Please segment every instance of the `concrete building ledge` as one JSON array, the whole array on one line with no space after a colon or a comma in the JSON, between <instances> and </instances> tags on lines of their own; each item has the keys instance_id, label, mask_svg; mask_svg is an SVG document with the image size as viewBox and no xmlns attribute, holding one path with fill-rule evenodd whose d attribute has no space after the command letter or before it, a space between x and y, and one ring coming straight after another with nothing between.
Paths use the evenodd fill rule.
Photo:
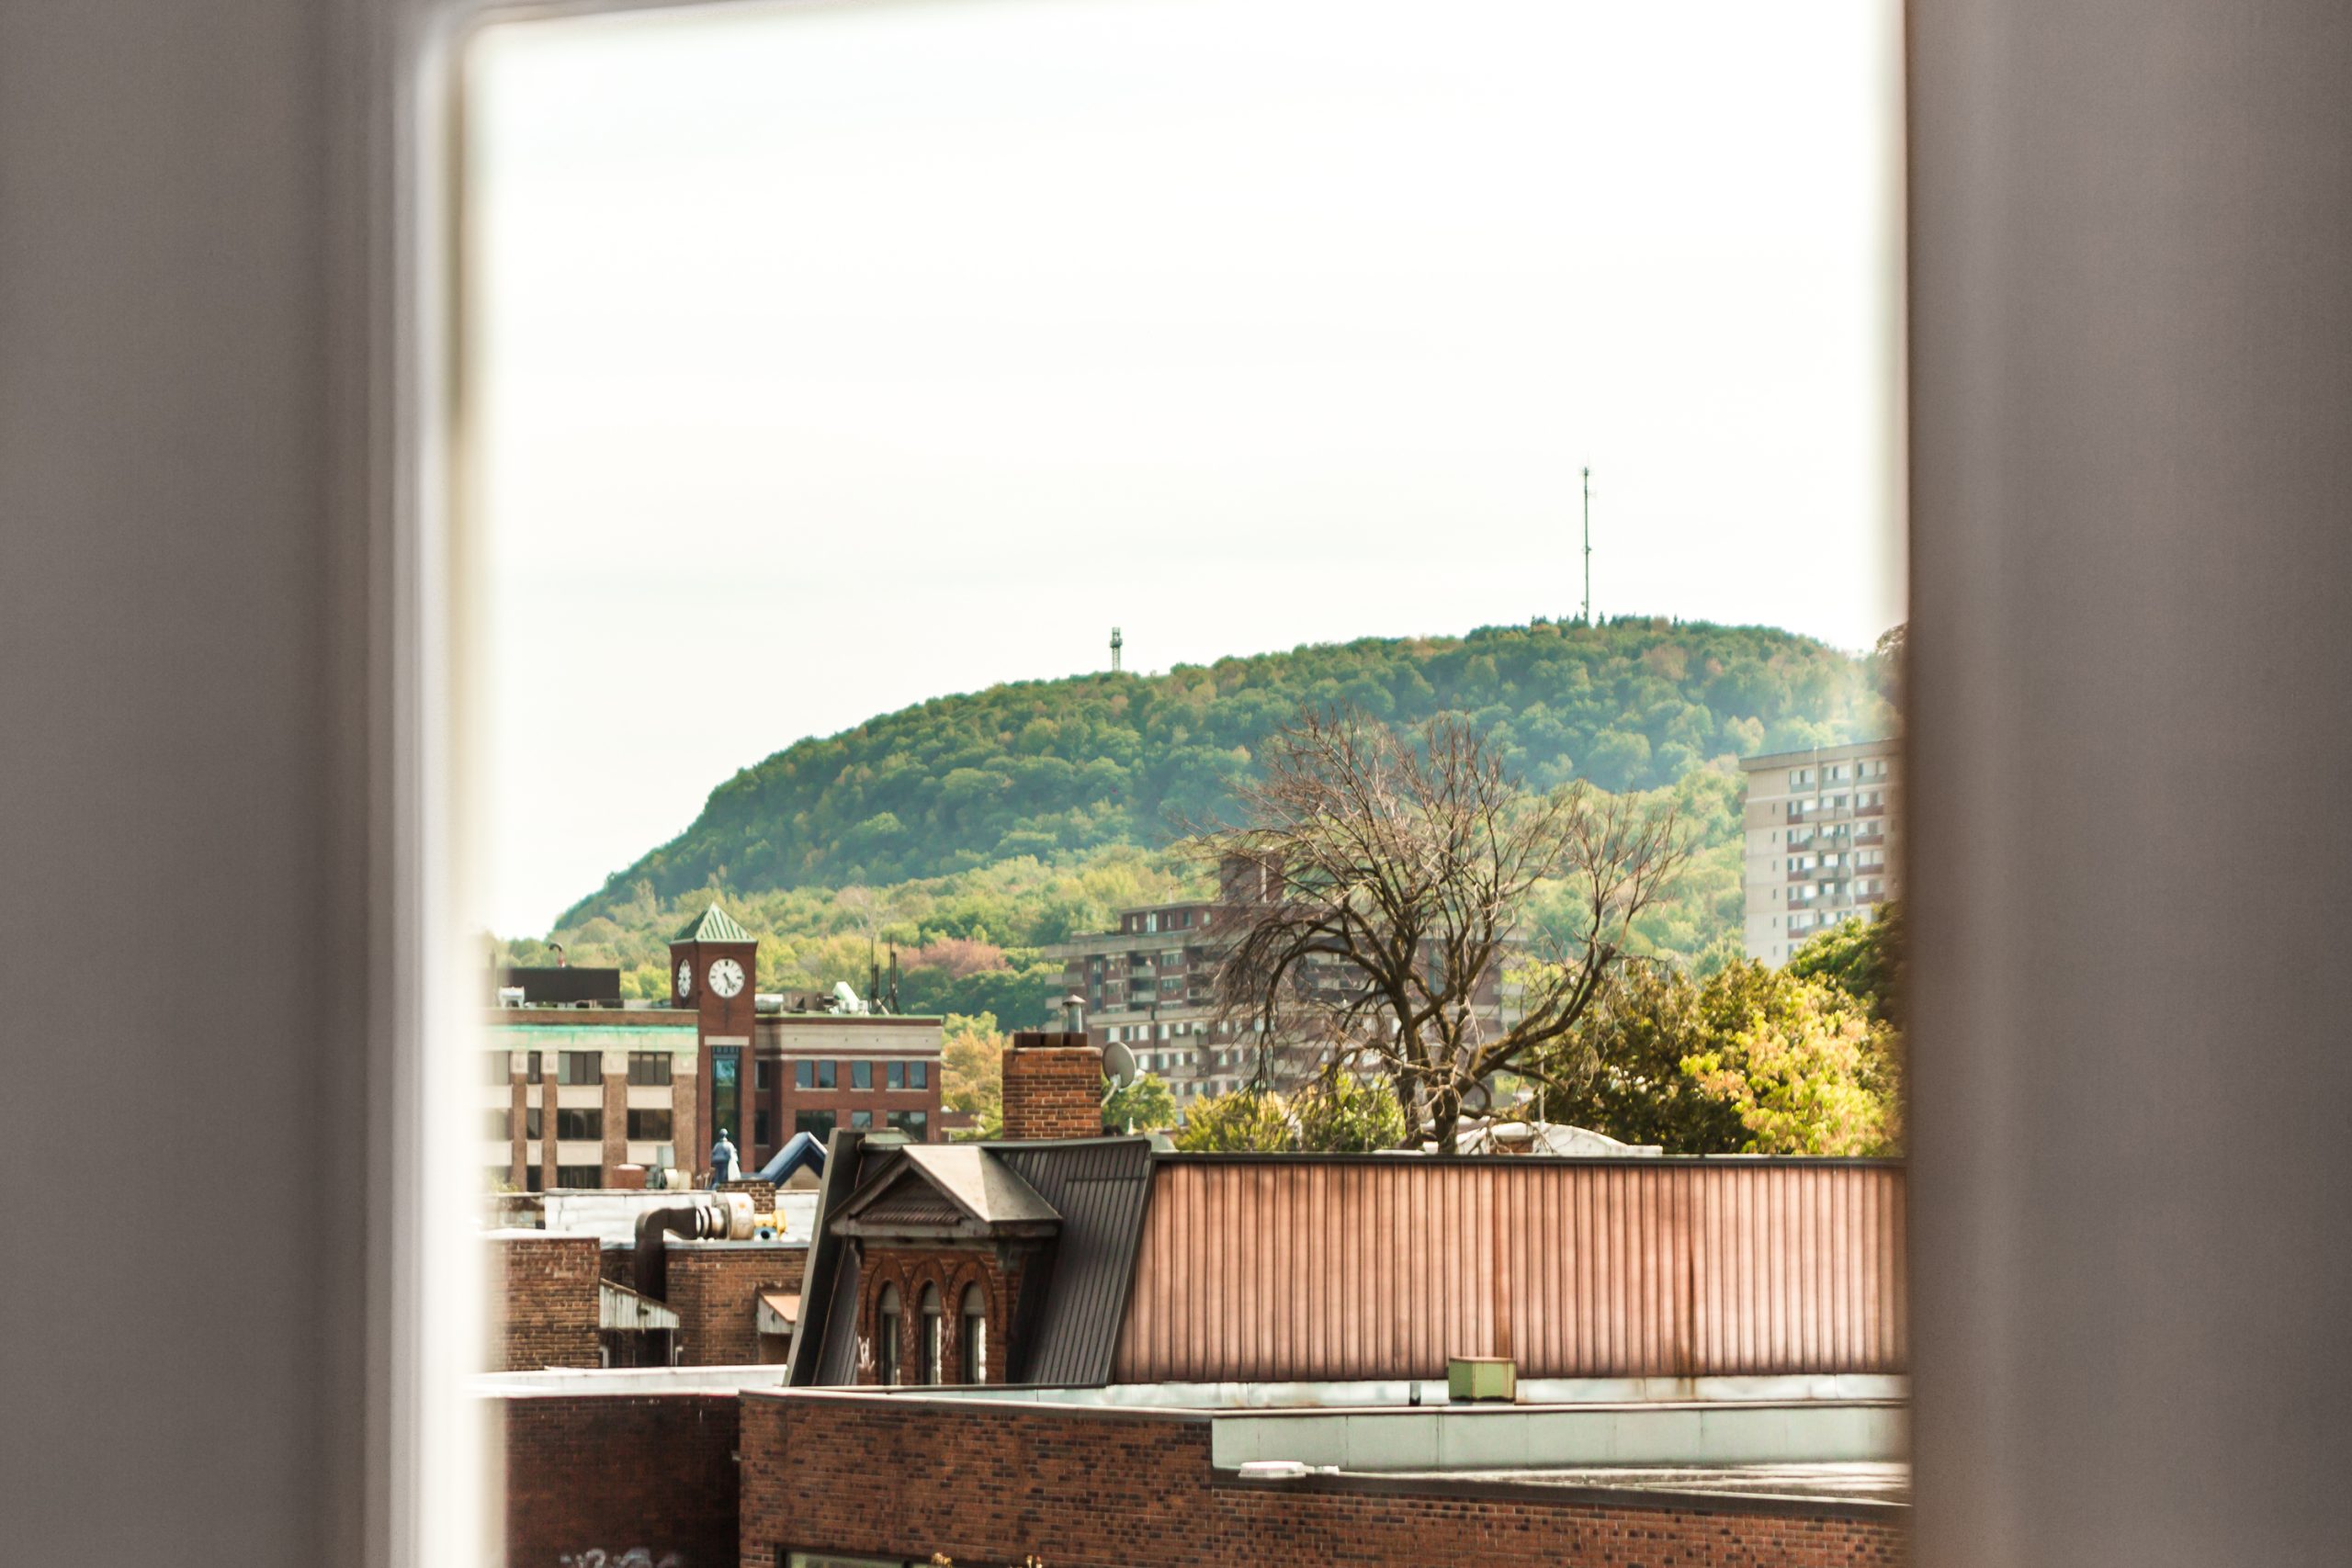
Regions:
<instances>
[{"instance_id":1,"label":"concrete building ledge","mask_svg":"<svg viewBox=\"0 0 2352 1568\"><path fill-rule=\"evenodd\" d=\"M1849 1465L1745 1466L1705 1469L1586 1469L1418 1472L1374 1472L1320 1470L1297 1477L1261 1478L1219 1472L1214 1485L1291 1493L1415 1496L1620 1507L1662 1507L1691 1512L1886 1521L1908 1513L1909 1469L1904 1464Z\"/></svg>"},{"instance_id":2,"label":"concrete building ledge","mask_svg":"<svg viewBox=\"0 0 2352 1568\"><path fill-rule=\"evenodd\" d=\"M560 1369L481 1374L472 1381L471 1389L476 1397L489 1399L610 1396L617 1397L732 1396L750 1392L780 1388L785 1368L775 1365L662 1368Z\"/></svg>"}]
</instances>

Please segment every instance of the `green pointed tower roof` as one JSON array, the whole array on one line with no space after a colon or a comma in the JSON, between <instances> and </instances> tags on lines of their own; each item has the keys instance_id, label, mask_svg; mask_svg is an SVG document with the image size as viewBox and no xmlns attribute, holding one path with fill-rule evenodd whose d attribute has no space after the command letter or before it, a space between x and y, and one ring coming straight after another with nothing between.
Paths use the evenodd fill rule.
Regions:
<instances>
[{"instance_id":1,"label":"green pointed tower roof","mask_svg":"<svg viewBox=\"0 0 2352 1568\"><path fill-rule=\"evenodd\" d=\"M674 938L673 942L749 942L755 939L714 900L698 919L692 922Z\"/></svg>"}]
</instances>

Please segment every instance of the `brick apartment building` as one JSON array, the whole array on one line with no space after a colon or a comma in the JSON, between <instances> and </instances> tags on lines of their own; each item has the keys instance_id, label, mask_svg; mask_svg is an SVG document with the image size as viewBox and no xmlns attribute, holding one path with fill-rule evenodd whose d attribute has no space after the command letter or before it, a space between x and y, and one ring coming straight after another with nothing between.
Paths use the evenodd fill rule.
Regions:
<instances>
[{"instance_id":1,"label":"brick apartment building","mask_svg":"<svg viewBox=\"0 0 2352 1568\"><path fill-rule=\"evenodd\" d=\"M1116 931L1079 935L1042 949L1045 957L1062 959L1064 991L1085 998L1087 1032L1097 1046L1121 1043L1135 1054L1139 1069L1166 1080L1182 1109L1193 1099L1229 1092L1250 1082L1259 1071L1261 1037L1217 1020L1213 988L1222 944L1238 926L1253 881L1244 868L1229 863L1221 874L1218 898L1137 907L1118 911ZM1277 1088L1309 1077L1323 1066L1319 1049L1278 1041L1268 1054L1268 1066ZM1506 989L1498 972L1481 984L1474 1002L1491 1026L1502 1022Z\"/></svg>"},{"instance_id":2,"label":"brick apartment building","mask_svg":"<svg viewBox=\"0 0 2352 1568\"><path fill-rule=\"evenodd\" d=\"M898 1130L917 1142L941 1139L941 1020L824 1010L822 998L761 993L757 988L757 941L715 902L671 942L672 995L658 1004L624 1002L616 970L508 970L500 1004L485 1016L485 1168L492 1183L524 1190L627 1186L649 1170L681 1169L699 1182L718 1128L729 1130L746 1172L758 1169L799 1131L825 1138L834 1128Z\"/></svg>"},{"instance_id":3,"label":"brick apartment building","mask_svg":"<svg viewBox=\"0 0 2352 1568\"><path fill-rule=\"evenodd\" d=\"M1884 904L1899 896L1902 747L1899 740L1882 739L1835 747L1753 757L1744 760L1744 938L1747 955L1778 964L1814 934L1847 920L1871 919Z\"/></svg>"}]
</instances>

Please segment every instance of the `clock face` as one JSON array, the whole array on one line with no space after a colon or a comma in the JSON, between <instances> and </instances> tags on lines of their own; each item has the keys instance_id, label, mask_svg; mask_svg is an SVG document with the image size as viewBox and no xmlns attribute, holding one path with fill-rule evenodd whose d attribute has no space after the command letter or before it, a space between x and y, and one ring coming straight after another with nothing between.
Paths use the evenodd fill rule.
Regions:
<instances>
[{"instance_id":1,"label":"clock face","mask_svg":"<svg viewBox=\"0 0 2352 1568\"><path fill-rule=\"evenodd\" d=\"M677 971L676 983L677 995L683 998L690 993L692 985L692 970L690 962L682 961Z\"/></svg>"},{"instance_id":2,"label":"clock face","mask_svg":"<svg viewBox=\"0 0 2352 1568\"><path fill-rule=\"evenodd\" d=\"M713 963L709 971L709 983L713 990L722 998L732 998L740 992L744 983L744 975L741 964L733 958L720 958Z\"/></svg>"}]
</instances>

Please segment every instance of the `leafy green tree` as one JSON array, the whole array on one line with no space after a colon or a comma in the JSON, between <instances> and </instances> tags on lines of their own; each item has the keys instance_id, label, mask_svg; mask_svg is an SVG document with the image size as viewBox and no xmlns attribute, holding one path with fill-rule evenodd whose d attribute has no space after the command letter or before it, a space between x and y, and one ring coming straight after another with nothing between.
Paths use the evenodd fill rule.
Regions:
<instances>
[{"instance_id":1,"label":"leafy green tree","mask_svg":"<svg viewBox=\"0 0 2352 1568\"><path fill-rule=\"evenodd\" d=\"M1747 1134L1736 1110L1683 1071L1683 1061L1717 1041L1722 1022L1737 1012L1736 988L1754 976L1732 970L1703 987L1676 965L1653 963L1627 966L1615 977L1582 1027L1547 1060L1551 1083L1536 1089L1533 1114L1543 1120L1581 1126L1632 1144L1659 1145L1668 1154L1724 1153L1736 1151Z\"/></svg>"},{"instance_id":2,"label":"leafy green tree","mask_svg":"<svg viewBox=\"0 0 2352 1568\"><path fill-rule=\"evenodd\" d=\"M944 1022L941 1102L944 1110L970 1113L976 1120L972 1137L995 1138L1002 1134L1001 1057L1010 1042L991 1014L976 1016L950 1015Z\"/></svg>"},{"instance_id":3,"label":"leafy green tree","mask_svg":"<svg viewBox=\"0 0 2352 1568\"><path fill-rule=\"evenodd\" d=\"M1147 1073L1114 1091L1106 1100L1102 1116L1105 1132L1117 1133L1159 1131L1174 1126L1177 1121L1177 1104L1171 1089L1158 1076Z\"/></svg>"},{"instance_id":4,"label":"leafy green tree","mask_svg":"<svg viewBox=\"0 0 2352 1568\"><path fill-rule=\"evenodd\" d=\"M1900 906L1891 902L1883 906L1874 920L1848 920L1815 935L1792 953L1784 966L1792 976L1830 981L1862 1003L1874 1021L1901 1026L1900 987L1905 935Z\"/></svg>"},{"instance_id":5,"label":"leafy green tree","mask_svg":"<svg viewBox=\"0 0 2352 1568\"><path fill-rule=\"evenodd\" d=\"M1660 1145L1668 1153L1894 1154L1901 1148L1899 1037L1870 1018L1865 1005L1834 984L1743 959L1700 980L1673 964L1639 964L1617 977L1582 1031L1550 1062L1552 1083L1537 1090L1535 1113L1544 1119L1583 1126L1630 1143Z\"/></svg>"},{"instance_id":6,"label":"leafy green tree","mask_svg":"<svg viewBox=\"0 0 2352 1568\"><path fill-rule=\"evenodd\" d=\"M1405 1146L1413 1130L1390 1085L1384 1081L1366 1082L1346 1073L1333 1073L1306 1087L1291 1101L1299 1147L1309 1152L1362 1153Z\"/></svg>"},{"instance_id":7,"label":"leafy green tree","mask_svg":"<svg viewBox=\"0 0 2352 1568\"><path fill-rule=\"evenodd\" d=\"M1891 1044L1850 997L1831 985L1798 980L1792 991L1774 997L1772 1006L1750 1012L1742 1027L1711 1049L1684 1059L1682 1072L1736 1114L1747 1135L1741 1152L1780 1155L1871 1156L1899 1153L1900 1132L1894 1098L1883 1092L1892 1078L1883 1061Z\"/></svg>"},{"instance_id":8,"label":"leafy green tree","mask_svg":"<svg viewBox=\"0 0 2352 1568\"><path fill-rule=\"evenodd\" d=\"M1172 1141L1180 1151L1193 1153L1273 1153L1295 1151L1298 1147L1298 1132L1281 1096L1272 1091L1244 1089L1222 1095L1205 1097L1193 1102L1181 1127L1174 1133Z\"/></svg>"}]
</instances>

